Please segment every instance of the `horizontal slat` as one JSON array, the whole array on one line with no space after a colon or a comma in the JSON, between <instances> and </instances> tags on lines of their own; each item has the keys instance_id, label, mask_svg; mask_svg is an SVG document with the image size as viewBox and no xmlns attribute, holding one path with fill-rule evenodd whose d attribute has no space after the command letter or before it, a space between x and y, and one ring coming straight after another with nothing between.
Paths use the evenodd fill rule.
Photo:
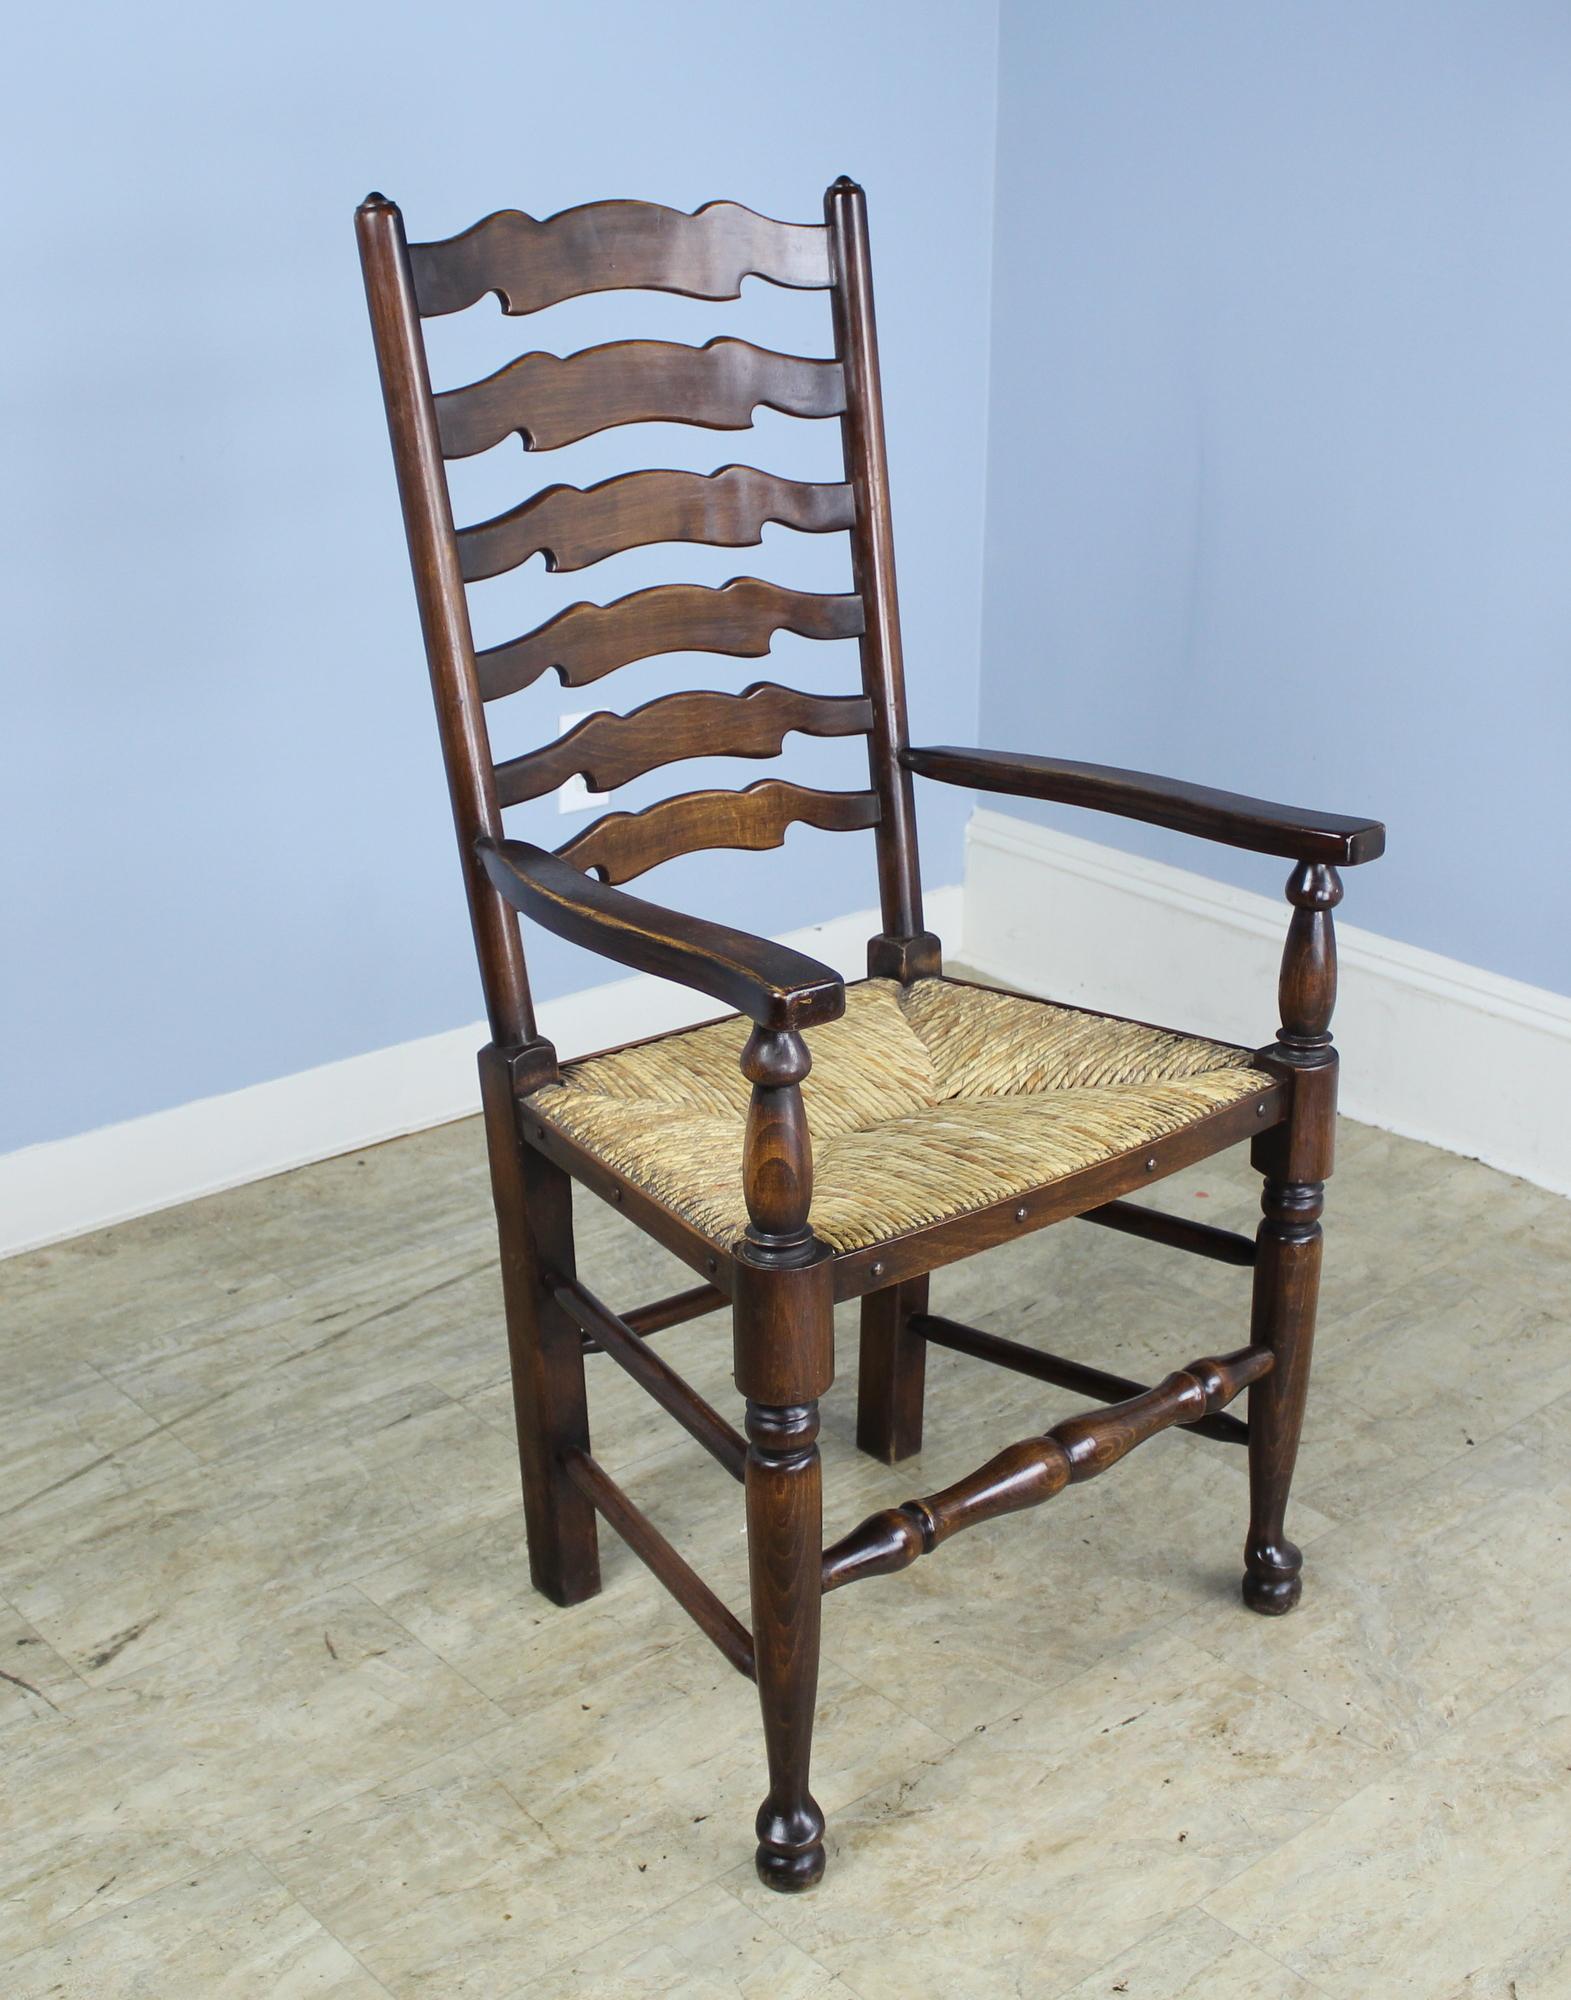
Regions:
<instances>
[{"instance_id":1,"label":"horizontal slat","mask_svg":"<svg viewBox=\"0 0 1571 2000\"><path fill-rule=\"evenodd\" d=\"M1118 1200L1084 1212L1080 1219L1237 1266L1250 1267L1257 1262L1256 1241L1251 1237L1188 1218L1178 1217L1126 1201Z\"/></svg>"},{"instance_id":2,"label":"horizontal slat","mask_svg":"<svg viewBox=\"0 0 1571 2000\"><path fill-rule=\"evenodd\" d=\"M911 1332L932 1343L1104 1402L1115 1402L1147 1393L1147 1385L939 1316L922 1314L911 1318ZM1248 1426L1226 1413L1202 1417L1183 1427L1218 1441L1247 1444Z\"/></svg>"},{"instance_id":3,"label":"horizontal slat","mask_svg":"<svg viewBox=\"0 0 1571 2000\"><path fill-rule=\"evenodd\" d=\"M737 1479L742 1481L747 1453L747 1441L659 1355L635 1331L580 1285L557 1279L551 1286L552 1296L582 1336L589 1336Z\"/></svg>"},{"instance_id":4,"label":"horizontal slat","mask_svg":"<svg viewBox=\"0 0 1571 2000\"><path fill-rule=\"evenodd\" d=\"M684 794L639 812L608 814L555 852L564 860L613 884L626 881L679 854L718 846L757 850L780 846L790 825L798 822L833 831L861 830L877 824L879 811L875 792L846 793L818 791L778 780L764 780L741 791L717 790Z\"/></svg>"},{"instance_id":5,"label":"horizontal slat","mask_svg":"<svg viewBox=\"0 0 1571 2000\"><path fill-rule=\"evenodd\" d=\"M703 1284L688 1290L625 1312L619 1315L625 1325L642 1338L715 1311L728 1305L727 1295L711 1284ZM592 1349L596 1344L591 1340L588 1344Z\"/></svg>"},{"instance_id":6,"label":"horizontal slat","mask_svg":"<svg viewBox=\"0 0 1571 2000\"><path fill-rule=\"evenodd\" d=\"M625 715L603 712L588 717L556 742L496 766L495 777L499 803L505 807L548 793L576 775L583 775L590 791L606 792L660 766L687 759L718 756L765 757L777 754L790 731L823 737L865 733L872 725L872 708L867 698L816 696L765 681L737 695L697 690L660 697Z\"/></svg>"},{"instance_id":7,"label":"horizontal slat","mask_svg":"<svg viewBox=\"0 0 1571 2000\"><path fill-rule=\"evenodd\" d=\"M758 405L808 419L839 415L845 408L844 374L838 361L805 358L763 349L736 338L720 336L700 348L671 342L630 340L590 348L565 357L543 352L528 353L486 378L434 398L442 452L452 460L487 450L515 431L529 450L555 449L613 427L643 422L677 421L719 430L748 428Z\"/></svg>"},{"instance_id":8,"label":"horizontal slat","mask_svg":"<svg viewBox=\"0 0 1571 2000\"><path fill-rule=\"evenodd\" d=\"M550 571L575 571L624 550L661 542L694 542L733 547L760 543L764 525L773 522L816 534L850 528L854 519L854 498L850 484L800 482L742 465L730 465L710 474L660 469L621 474L585 489L555 484L496 519L460 530L457 536L463 578L471 583L503 573L541 552Z\"/></svg>"},{"instance_id":9,"label":"horizontal slat","mask_svg":"<svg viewBox=\"0 0 1571 2000\"><path fill-rule=\"evenodd\" d=\"M717 587L686 584L664 585L635 592L602 606L584 601L569 607L526 636L479 653L476 664L482 697L490 701L518 691L554 667L565 686L582 687L631 662L671 652L700 651L743 657L764 657L777 630L824 640L859 636L864 628L863 606L855 593L824 595L795 590L744 576Z\"/></svg>"},{"instance_id":10,"label":"horizontal slat","mask_svg":"<svg viewBox=\"0 0 1571 2000\"><path fill-rule=\"evenodd\" d=\"M713 300L739 298L743 277L753 275L790 288L827 288L832 282L827 230L820 224L791 224L765 218L733 202L713 201L691 214L643 201L612 200L574 207L542 220L514 210L496 212L453 238L409 246L418 311L429 318L463 309L494 292L508 315L523 315L575 296L615 289L653 289Z\"/></svg>"},{"instance_id":11,"label":"horizontal slat","mask_svg":"<svg viewBox=\"0 0 1571 2000\"><path fill-rule=\"evenodd\" d=\"M588 1452L574 1447L563 1456L567 1474L632 1551L639 1557L730 1663L747 1678L755 1678L755 1651L752 1635Z\"/></svg>"}]
</instances>

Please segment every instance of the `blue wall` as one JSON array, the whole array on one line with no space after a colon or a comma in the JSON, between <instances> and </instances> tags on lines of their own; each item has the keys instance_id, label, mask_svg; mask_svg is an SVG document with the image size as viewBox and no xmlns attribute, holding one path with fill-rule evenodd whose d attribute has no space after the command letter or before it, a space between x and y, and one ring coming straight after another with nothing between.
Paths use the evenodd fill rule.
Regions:
<instances>
[{"instance_id":1,"label":"blue wall","mask_svg":"<svg viewBox=\"0 0 1571 2000\"><path fill-rule=\"evenodd\" d=\"M10 670L0 765L8 898L0 1036L13 1070L0 1096L0 1148L56 1137L464 1023L480 1011L353 244L352 205L373 185L404 202L413 235L441 236L508 202L542 213L586 199L630 193L688 208L721 194L786 217L816 219L824 183L845 170L869 187L913 702L924 734L967 738L975 729L996 10L987 4L734 4L417 7L354 3L270 8L53 7L19 15L9 39L3 260L13 281L0 360L9 460L0 548ZM489 306L438 327L437 366L453 382L528 344L727 331L824 352L825 302L749 285L741 308L619 298L508 323ZM785 929L877 901L869 841L797 831L783 856L700 858L654 875L649 892ZM835 429L764 418L758 436L636 431L526 464L514 443L463 469L461 503L472 519L543 479L596 477L647 452L704 469L738 458L839 477ZM623 557L573 579L520 576L475 595L481 642L508 637L575 598L750 571L845 588L845 550L769 529L763 549ZM704 681L729 688L768 671L851 686L855 652L783 641L775 664L699 662ZM964 798L937 796L925 812L928 880L958 881ZM549 996L607 977L607 967L547 940L534 954L538 991ZM825 783L854 770L837 743L806 750L792 774ZM612 705L646 700L673 677L669 662L620 675ZM555 725L555 682L528 715L504 724L504 750ZM544 810L515 829L557 842L583 823ZM730 782L726 766L677 769L678 782Z\"/></svg>"},{"instance_id":2,"label":"blue wall","mask_svg":"<svg viewBox=\"0 0 1571 2000\"><path fill-rule=\"evenodd\" d=\"M1002 10L982 740L1143 767L1389 820L1389 857L1349 877L1349 921L1562 992L1571 992L1571 904L1565 846L1571 684L1571 12L1561 1L1227 0L1162 8L1137 0L1046 6L1005 0ZM1067 828L1275 893L1282 866L1090 815L1043 814Z\"/></svg>"},{"instance_id":3,"label":"blue wall","mask_svg":"<svg viewBox=\"0 0 1571 2000\"><path fill-rule=\"evenodd\" d=\"M13 29L2 248L14 284L0 364L10 462L0 521L8 667L0 762L6 885L0 1148L63 1135L460 1024L480 1012L350 232L351 206L373 184L405 202L414 234L443 235L506 200L540 211L621 192L689 207L720 193L807 218L833 173L857 173L872 201L915 729L930 740L972 740L980 674L983 740L1145 766L1390 819L1392 854L1350 883L1350 920L1561 991L1571 991L1563 804L1571 725L1571 275L1564 196L1571 185L1571 14L1560 0L1066 5L802 0L789 11L605 0L590 13L490 4L450 13L352 2L308 9L36 9ZM526 345L727 331L822 352L822 300L750 285L740 307L608 298L509 323L487 306L435 327L438 377L457 382ZM654 875L650 893L785 929L875 901L869 842L797 831L784 856L698 857ZM588 480L644 455L703 468L744 456L807 476L835 470L833 430L762 417L757 437L651 429L525 462L512 444L459 469L460 511L478 518L539 477ZM523 573L475 592L481 643L509 636L575 598L752 570L831 589L845 581L842 547L769 529L761 551L635 552L575 578ZM1059 817L1076 830L1274 891L1280 867L1084 814ZM775 664L696 662L708 684L735 688L764 671L844 687L850 651L782 639ZM963 797L922 788L928 879L957 880ZM517 699L499 734L505 752L598 700L545 687ZM604 977L603 964L535 939L536 986L550 996ZM792 774L829 784L852 776L851 745L799 746ZM695 666L629 668L608 700L631 707ZM555 843L583 823L532 807L518 829ZM678 768L677 782L732 781L725 765Z\"/></svg>"}]
</instances>

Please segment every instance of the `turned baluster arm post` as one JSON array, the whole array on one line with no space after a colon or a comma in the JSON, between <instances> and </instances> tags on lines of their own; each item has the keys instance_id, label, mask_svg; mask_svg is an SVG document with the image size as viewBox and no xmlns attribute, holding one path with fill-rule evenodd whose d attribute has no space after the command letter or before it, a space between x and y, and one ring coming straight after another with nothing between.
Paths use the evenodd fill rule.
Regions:
<instances>
[{"instance_id":1,"label":"turned baluster arm post","mask_svg":"<svg viewBox=\"0 0 1571 2000\"><path fill-rule=\"evenodd\" d=\"M1253 1297L1252 1339L1273 1352L1275 1367L1251 1392L1249 1409L1251 1514L1242 1590L1249 1608L1269 1615L1290 1611L1300 1598L1302 1554L1284 1532L1285 1512L1299 1444L1307 1395L1319 1283L1324 1185L1333 1167L1338 1063L1330 1029L1337 991L1337 958L1333 911L1342 899L1343 887L1334 865L1304 861L1291 874L1285 891L1293 909L1282 959L1278 991L1280 1026L1275 1043L1261 1052L1263 1061L1292 1091L1287 1119L1254 1142L1253 1162L1264 1178Z\"/></svg>"}]
</instances>

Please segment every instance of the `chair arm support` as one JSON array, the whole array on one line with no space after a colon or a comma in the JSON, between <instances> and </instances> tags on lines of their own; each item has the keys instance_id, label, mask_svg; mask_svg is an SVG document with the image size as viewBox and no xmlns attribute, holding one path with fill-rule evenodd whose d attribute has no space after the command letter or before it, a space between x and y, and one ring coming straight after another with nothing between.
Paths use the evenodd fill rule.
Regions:
<instances>
[{"instance_id":1,"label":"chair arm support","mask_svg":"<svg viewBox=\"0 0 1571 2000\"><path fill-rule=\"evenodd\" d=\"M560 857L522 840L479 840L476 847L491 882L503 899L546 929L632 969L670 979L731 1006L768 1031L793 1032L840 1017L846 1004L843 980L834 970L788 947L728 927L663 908L594 879Z\"/></svg>"},{"instance_id":2,"label":"chair arm support","mask_svg":"<svg viewBox=\"0 0 1571 2000\"><path fill-rule=\"evenodd\" d=\"M1381 822L1290 807L1175 779L1101 765L1001 751L939 746L904 750L901 761L913 772L945 783L1078 806L1164 826L1230 846L1296 860L1351 865L1377 859L1385 849L1385 829Z\"/></svg>"}]
</instances>

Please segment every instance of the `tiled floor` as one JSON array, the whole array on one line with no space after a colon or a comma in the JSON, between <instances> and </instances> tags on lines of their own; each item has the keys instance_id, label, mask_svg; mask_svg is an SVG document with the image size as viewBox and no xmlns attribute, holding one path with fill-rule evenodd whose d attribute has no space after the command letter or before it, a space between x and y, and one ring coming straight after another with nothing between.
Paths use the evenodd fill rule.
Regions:
<instances>
[{"instance_id":1,"label":"tiled floor","mask_svg":"<svg viewBox=\"0 0 1571 2000\"><path fill-rule=\"evenodd\" d=\"M323 1995L495 2000L668 1995L814 2000L1130 1995L1130 2000L1567 2000L1571 1987L1571 1204L1450 1156L1349 1127L1331 1197L1320 1362L1294 1517L1309 1558L1304 1606L1288 1621L1252 1618L1235 1595L1246 1498L1242 1454L1172 1434L1040 1513L982 1528L904 1577L863 1584L830 1600L814 1787L830 1815L830 1874L814 1895L781 1901L753 1881L750 1825L763 1785L753 1698L609 1533L601 1598L563 1613L528 1594L482 1140L469 1122L199 1203L0 1267L5 1333L0 1389L0 1990L10 1999L284 2000ZM1242 1339L1246 1275L1073 1223L936 1278L938 1309L1145 1377ZM854 1323L848 1315L825 1439L830 1531L956 1474L1077 1405L1064 1394L935 1352L925 1458L890 1473L853 1452ZM747 1602L739 1497L726 1478L604 1359L591 1362L598 1453L736 1606ZM584 1208L582 1266L604 1296L630 1304L685 1280L608 1210ZM1182 1212L1249 1229L1256 1191L1241 1159L1190 1171L1162 1192ZM662 1336L663 1352L728 1409L728 1328L717 1316Z\"/></svg>"}]
</instances>

